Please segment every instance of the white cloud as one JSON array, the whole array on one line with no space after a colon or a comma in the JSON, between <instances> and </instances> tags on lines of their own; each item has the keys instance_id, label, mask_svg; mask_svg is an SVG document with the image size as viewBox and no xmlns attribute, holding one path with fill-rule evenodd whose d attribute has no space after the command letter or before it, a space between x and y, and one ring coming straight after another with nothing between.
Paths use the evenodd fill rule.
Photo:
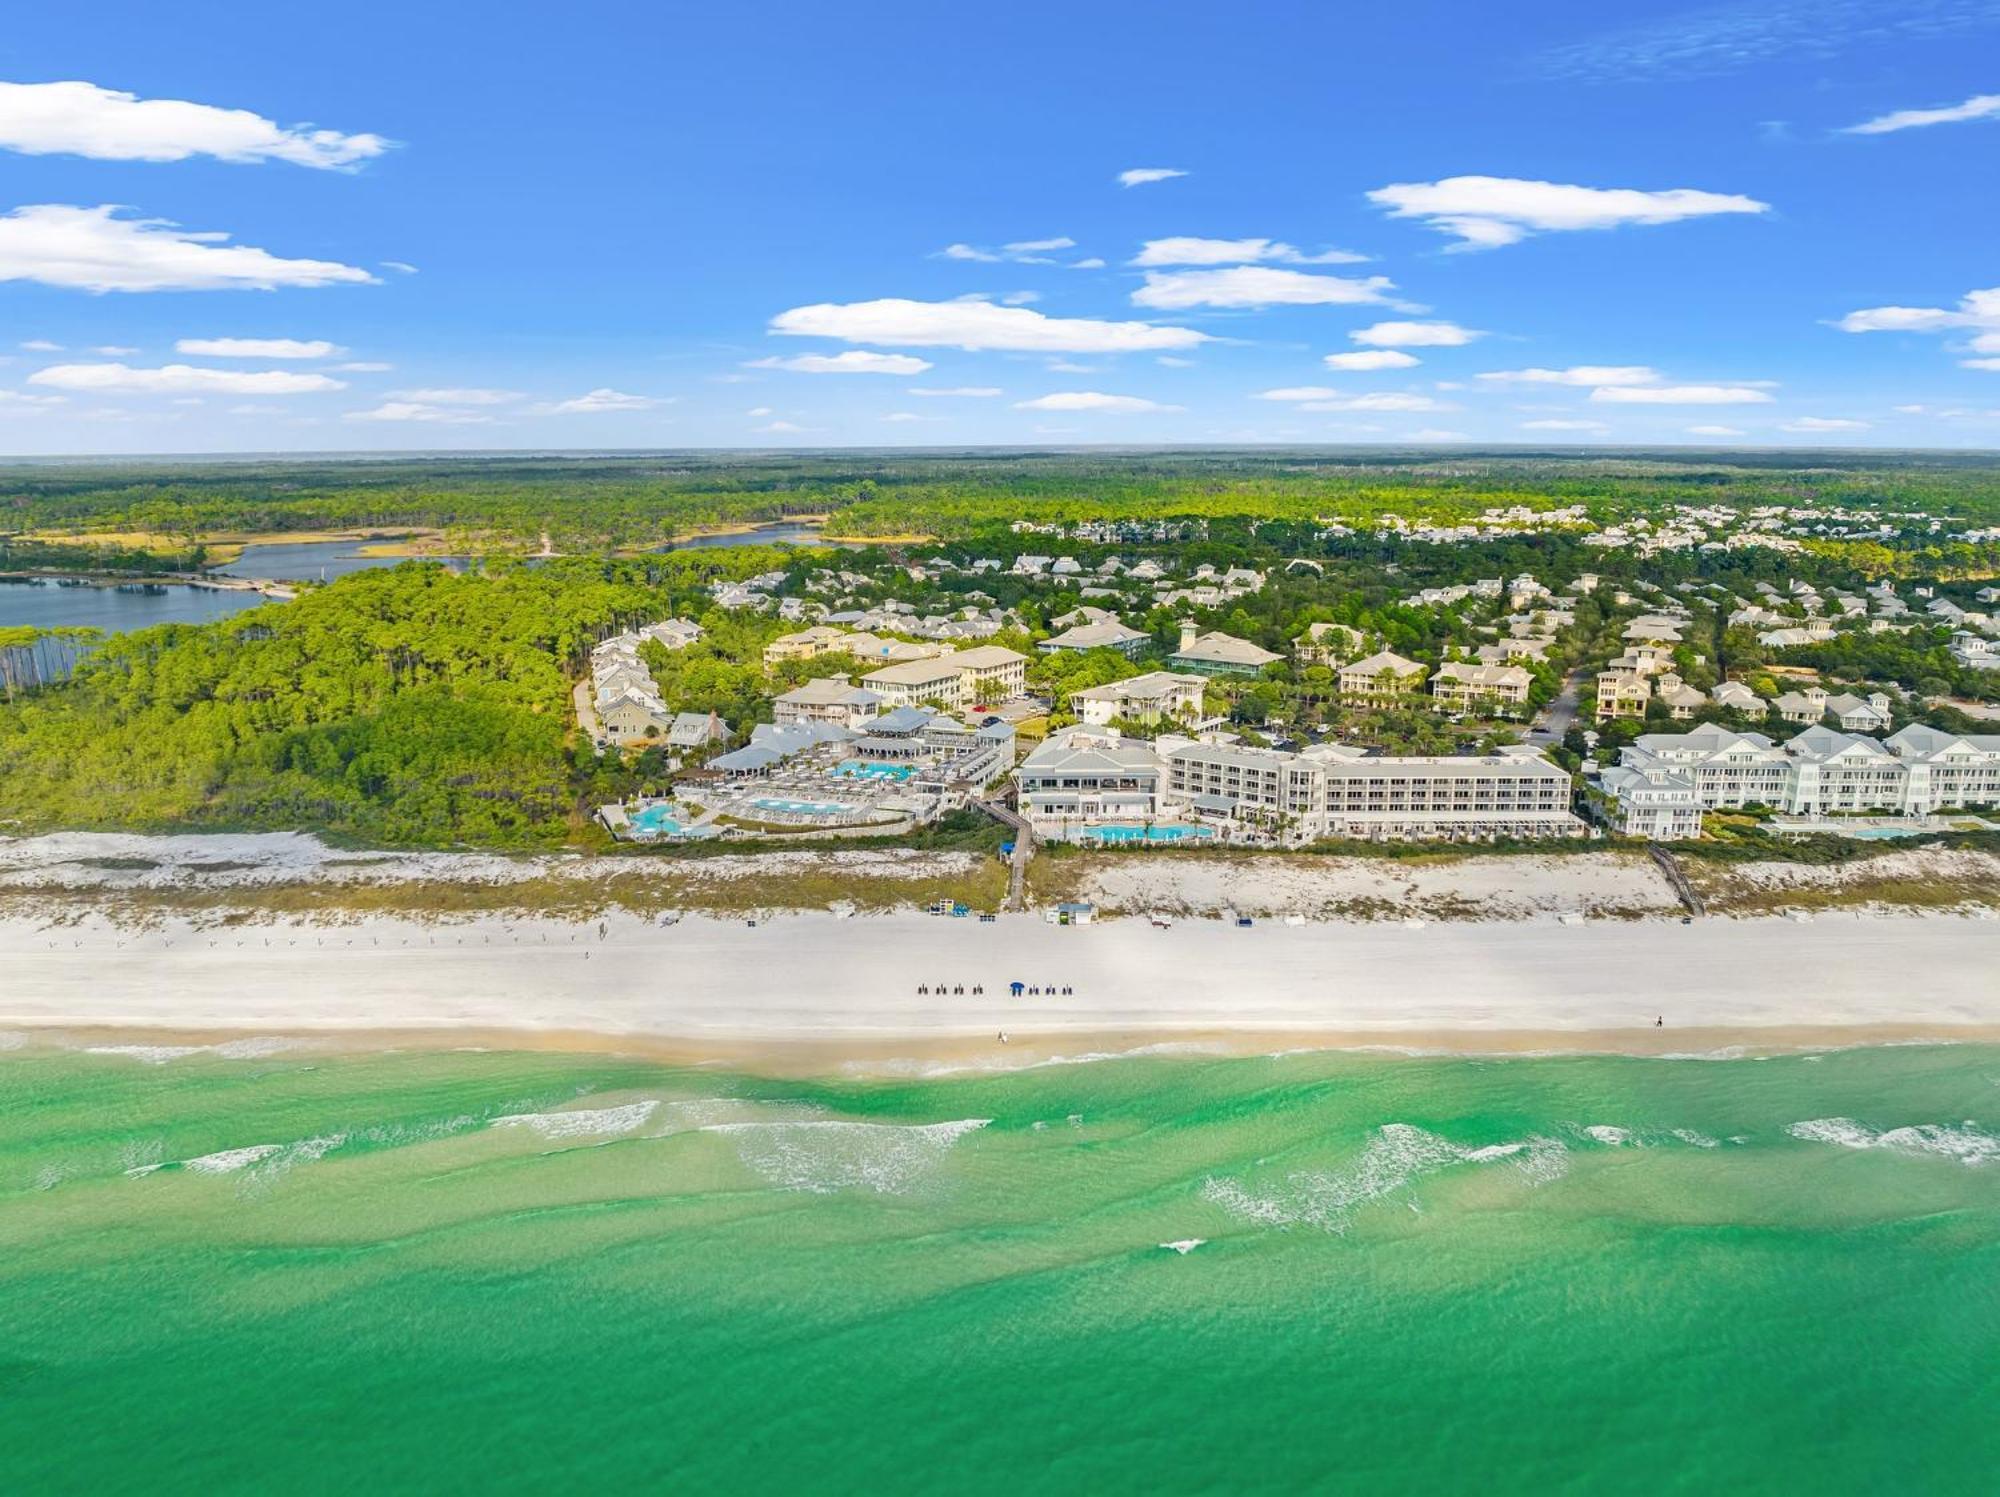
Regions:
<instances>
[{"instance_id":1,"label":"white cloud","mask_svg":"<svg viewBox=\"0 0 2000 1497\"><path fill-rule=\"evenodd\" d=\"M1378 304L1390 300L1384 294L1394 283L1382 275L1353 279L1261 266L1238 266L1220 269L1169 272L1147 271L1144 285L1132 293L1133 304L1157 309L1176 310L1197 307L1252 308L1281 305Z\"/></svg>"},{"instance_id":2,"label":"white cloud","mask_svg":"<svg viewBox=\"0 0 2000 1497\"><path fill-rule=\"evenodd\" d=\"M1087 257L1072 262L1068 268L1079 270L1092 270L1105 268L1107 262L1100 257Z\"/></svg>"},{"instance_id":3,"label":"white cloud","mask_svg":"<svg viewBox=\"0 0 2000 1497\"><path fill-rule=\"evenodd\" d=\"M225 414L233 416L246 417L281 416L290 414L285 407L265 404L247 403L227 408Z\"/></svg>"},{"instance_id":4,"label":"white cloud","mask_svg":"<svg viewBox=\"0 0 2000 1497\"><path fill-rule=\"evenodd\" d=\"M1350 397L1311 400L1301 405L1301 409L1312 411L1415 412L1455 411L1458 407L1421 394L1396 392L1378 392Z\"/></svg>"},{"instance_id":5,"label":"white cloud","mask_svg":"<svg viewBox=\"0 0 2000 1497\"><path fill-rule=\"evenodd\" d=\"M363 373L379 373L393 371L394 365L386 362L368 361L344 362L333 367L340 372Z\"/></svg>"},{"instance_id":6,"label":"white cloud","mask_svg":"<svg viewBox=\"0 0 2000 1497\"><path fill-rule=\"evenodd\" d=\"M493 416L459 409L452 409L406 401L389 401L372 410L348 412L344 419L358 421L401 422L458 425L492 424Z\"/></svg>"},{"instance_id":7,"label":"white cloud","mask_svg":"<svg viewBox=\"0 0 2000 1497\"><path fill-rule=\"evenodd\" d=\"M1185 170L1168 168L1136 168L1125 170L1119 173L1116 179L1121 186L1128 188L1183 177L1189 174Z\"/></svg>"},{"instance_id":8,"label":"white cloud","mask_svg":"<svg viewBox=\"0 0 2000 1497\"><path fill-rule=\"evenodd\" d=\"M33 352L53 352L62 351L63 345L44 339L32 339L21 342L19 346L22 350Z\"/></svg>"},{"instance_id":9,"label":"white cloud","mask_svg":"<svg viewBox=\"0 0 2000 1497\"><path fill-rule=\"evenodd\" d=\"M791 422L783 420L776 420L758 428L758 431L768 433L799 433L808 429Z\"/></svg>"},{"instance_id":10,"label":"white cloud","mask_svg":"<svg viewBox=\"0 0 2000 1497\"><path fill-rule=\"evenodd\" d=\"M771 319L770 332L785 335L821 337L862 344L1055 353L1115 353L1187 348L1211 341L1210 336L1192 329L1132 321L1118 322L1051 317L1028 308L1005 307L985 302L932 302L887 298L847 304L816 304L788 310Z\"/></svg>"},{"instance_id":11,"label":"white cloud","mask_svg":"<svg viewBox=\"0 0 2000 1497\"><path fill-rule=\"evenodd\" d=\"M1685 189L1658 191L1595 188L1533 180L1461 175L1431 183L1396 183L1367 193L1369 199L1399 218L1419 218L1432 228L1459 237L1458 249L1489 248L1513 243L1535 232L1607 229L1628 224L1662 224L1700 216L1767 212L1769 205L1744 196Z\"/></svg>"},{"instance_id":12,"label":"white cloud","mask_svg":"<svg viewBox=\"0 0 2000 1497\"><path fill-rule=\"evenodd\" d=\"M1653 384L1660 379L1658 372L1648 366L1574 366L1566 369L1532 368L1481 373L1476 378L1486 381L1509 383L1548 384L1572 387L1626 386Z\"/></svg>"},{"instance_id":13,"label":"white cloud","mask_svg":"<svg viewBox=\"0 0 2000 1497\"><path fill-rule=\"evenodd\" d=\"M173 364L157 368L134 368L117 362L102 364L54 365L31 374L28 383L73 391L154 394L214 393L248 395L287 395L332 391L346 388L345 383L322 374L280 370L246 371Z\"/></svg>"},{"instance_id":14,"label":"white cloud","mask_svg":"<svg viewBox=\"0 0 2000 1497\"><path fill-rule=\"evenodd\" d=\"M1927 407L1920 404L1906 404L1893 407L1893 411L1898 414L1909 415L1921 415L1927 413Z\"/></svg>"},{"instance_id":15,"label":"white cloud","mask_svg":"<svg viewBox=\"0 0 2000 1497\"><path fill-rule=\"evenodd\" d=\"M1680 405L1723 405L1768 403L1772 398L1767 391L1752 386L1694 385L1661 386L1644 385L1640 386L1610 386L1594 389L1589 396L1590 401L1601 403Z\"/></svg>"},{"instance_id":16,"label":"white cloud","mask_svg":"<svg viewBox=\"0 0 2000 1497\"><path fill-rule=\"evenodd\" d=\"M418 267L406 262L392 259L379 262L384 268L406 275L414 275L419 273Z\"/></svg>"},{"instance_id":17,"label":"white cloud","mask_svg":"<svg viewBox=\"0 0 2000 1497\"><path fill-rule=\"evenodd\" d=\"M1018 290L1002 294L999 299L1003 304L1016 306L1031 304L1041 299L1041 293L1031 290Z\"/></svg>"},{"instance_id":18,"label":"white cloud","mask_svg":"<svg viewBox=\"0 0 2000 1497\"><path fill-rule=\"evenodd\" d=\"M1339 398L1344 393L1334 388L1319 386L1299 386L1269 389L1258 393L1255 398L1273 401L1291 402Z\"/></svg>"},{"instance_id":19,"label":"white cloud","mask_svg":"<svg viewBox=\"0 0 2000 1497\"><path fill-rule=\"evenodd\" d=\"M85 207L47 204L19 207L0 217L0 282L17 280L95 292L312 287L343 283L374 283L375 278L364 270L330 261L279 258L258 247L224 244L227 234L185 231L163 220L116 218L117 206Z\"/></svg>"},{"instance_id":20,"label":"white cloud","mask_svg":"<svg viewBox=\"0 0 2000 1497\"><path fill-rule=\"evenodd\" d=\"M940 258L979 263L998 263L1009 262L1025 264L1048 265L1058 263L1051 257L1054 252L1075 248L1077 242L1065 235L1044 238L1009 242L995 249L959 242L951 243L937 253Z\"/></svg>"},{"instance_id":21,"label":"white cloud","mask_svg":"<svg viewBox=\"0 0 2000 1497\"><path fill-rule=\"evenodd\" d=\"M1178 411L1181 407L1163 404L1139 397L1091 392L1061 392L1016 403L1015 409L1046 411L1079 411L1126 413Z\"/></svg>"},{"instance_id":22,"label":"white cloud","mask_svg":"<svg viewBox=\"0 0 2000 1497\"><path fill-rule=\"evenodd\" d=\"M933 398L985 398L998 397L1004 393L1000 387L972 386L955 387L912 387L906 393L915 396Z\"/></svg>"},{"instance_id":23,"label":"white cloud","mask_svg":"<svg viewBox=\"0 0 2000 1497\"><path fill-rule=\"evenodd\" d=\"M1354 341L1368 346L1389 348L1462 346L1486 335L1482 331L1469 329L1447 321L1385 321L1351 332L1349 336Z\"/></svg>"},{"instance_id":24,"label":"white cloud","mask_svg":"<svg viewBox=\"0 0 2000 1497\"><path fill-rule=\"evenodd\" d=\"M908 355L851 350L834 355L811 354L786 357L770 357L749 361L746 367L814 374L855 374L908 375L920 374L934 367L929 361Z\"/></svg>"},{"instance_id":25,"label":"white cloud","mask_svg":"<svg viewBox=\"0 0 2000 1497\"><path fill-rule=\"evenodd\" d=\"M549 414L591 414L633 412L650 409L667 402L657 398L622 392L611 388L600 387L580 396L552 404L545 409Z\"/></svg>"},{"instance_id":26,"label":"white cloud","mask_svg":"<svg viewBox=\"0 0 2000 1497\"><path fill-rule=\"evenodd\" d=\"M1157 355L1154 363L1164 367L1180 369L1196 367L1196 361L1181 357L1170 355Z\"/></svg>"},{"instance_id":27,"label":"white cloud","mask_svg":"<svg viewBox=\"0 0 2000 1497\"><path fill-rule=\"evenodd\" d=\"M1390 349L1347 352L1325 355L1322 362L1328 369L1340 372L1369 372L1418 366L1420 360L1410 354Z\"/></svg>"},{"instance_id":28,"label":"white cloud","mask_svg":"<svg viewBox=\"0 0 2000 1497\"><path fill-rule=\"evenodd\" d=\"M766 418L775 414L772 408L764 406L747 409L744 414L748 418Z\"/></svg>"},{"instance_id":29,"label":"white cloud","mask_svg":"<svg viewBox=\"0 0 2000 1497\"><path fill-rule=\"evenodd\" d=\"M1139 267L1230 265L1269 261L1302 264L1360 263L1369 257L1340 250L1330 250L1308 256L1292 245L1267 238L1218 239L1188 236L1176 236L1147 241L1130 264Z\"/></svg>"},{"instance_id":30,"label":"white cloud","mask_svg":"<svg viewBox=\"0 0 2000 1497\"><path fill-rule=\"evenodd\" d=\"M933 415L926 415L913 412L898 411L885 414L880 418L883 422L901 424L936 421L944 418Z\"/></svg>"},{"instance_id":31,"label":"white cloud","mask_svg":"<svg viewBox=\"0 0 2000 1497\"><path fill-rule=\"evenodd\" d=\"M450 387L397 390L389 392L389 398L425 404L459 406L485 406L511 403L526 398L519 392L504 389L484 388Z\"/></svg>"},{"instance_id":32,"label":"white cloud","mask_svg":"<svg viewBox=\"0 0 2000 1497\"><path fill-rule=\"evenodd\" d=\"M1097 373L1096 367L1079 363L1071 360L1057 358L1048 360L1045 366L1050 372L1084 374Z\"/></svg>"},{"instance_id":33,"label":"white cloud","mask_svg":"<svg viewBox=\"0 0 2000 1497\"><path fill-rule=\"evenodd\" d=\"M141 351L138 347L115 345L99 345L92 347L89 351L94 354L109 358L123 358L137 355Z\"/></svg>"},{"instance_id":34,"label":"white cloud","mask_svg":"<svg viewBox=\"0 0 2000 1497\"><path fill-rule=\"evenodd\" d=\"M1605 423L1585 420L1574 420L1553 418L1521 422L1521 430L1539 431L1602 432L1610 429Z\"/></svg>"},{"instance_id":35,"label":"white cloud","mask_svg":"<svg viewBox=\"0 0 2000 1497\"><path fill-rule=\"evenodd\" d=\"M67 397L58 395L44 395L6 390L0 390L0 406L12 405L24 407L45 407L67 403Z\"/></svg>"},{"instance_id":36,"label":"white cloud","mask_svg":"<svg viewBox=\"0 0 2000 1497\"><path fill-rule=\"evenodd\" d=\"M1973 333L1966 346L1977 355L2000 355L2000 286L1967 292L1955 308L1887 306L1863 309L1848 313L1835 324L1842 331L1853 333L1880 332ZM2000 359L1982 357L1959 361L1963 367L1984 370L2000 369Z\"/></svg>"},{"instance_id":37,"label":"white cloud","mask_svg":"<svg viewBox=\"0 0 2000 1497\"><path fill-rule=\"evenodd\" d=\"M1843 133L1866 135L1886 134L1907 129L1950 123L1995 119L2000 119L2000 94L1977 95L1957 105L1925 109L1909 109L1892 112L1844 129Z\"/></svg>"},{"instance_id":38,"label":"white cloud","mask_svg":"<svg viewBox=\"0 0 2000 1497\"><path fill-rule=\"evenodd\" d=\"M1739 437L1747 434L1741 429L1723 425L1704 424L1686 427L1687 434L1715 437Z\"/></svg>"},{"instance_id":39,"label":"white cloud","mask_svg":"<svg viewBox=\"0 0 2000 1497\"><path fill-rule=\"evenodd\" d=\"M0 147L31 155L66 154L105 160L168 162L203 156L234 163L281 161L318 169L349 169L388 150L390 142L375 134L350 134L301 126L283 127L252 112L166 99L141 100L134 94L106 89L85 81L34 84L0 83Z\"/></svg>"},{"instance_id":40,"label":"white cloud","mask_svg":"<svg viewBox=\"0 0 2000 1497\"><path fill-rule=\"evenodd\" d=\"M198 356L227 357L246 357L307 360L327 358L346 353L345 349L325 340L298 340L286 338L220 338L183 338L174 343L176 352Z\"/></svg>"},{"instance_id":41,"label":"white cloud","mask_svg":"<svg viewBox=\"0 0 2000 1497\"><path fill-rule=\"evenodd\" d=\"M1826 418L1805 416L1780 425L1781 430L1794 433L1811 433L1865 430L1870 428L1871 422L1844 418Z\"/></svg>"},{"instance_id":42,"label":"white cloud","mask_svg":"<svg viewBox=\"0 0 2000 1497\"><path fill-rule=\"evenodd\" d=\"M1469 440L1466 434L1458 431L1424 428L1410 434L1410 440L1422 442L1460 442Z\"/></svg>"}]
</instances>

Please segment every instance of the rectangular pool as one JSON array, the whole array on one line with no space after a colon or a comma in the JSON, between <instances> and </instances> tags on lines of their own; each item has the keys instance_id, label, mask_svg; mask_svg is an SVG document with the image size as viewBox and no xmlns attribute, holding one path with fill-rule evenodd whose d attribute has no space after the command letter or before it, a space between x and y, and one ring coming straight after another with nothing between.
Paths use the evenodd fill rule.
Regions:
<instances>
[{"instance_id":1,"label":"rectangular pool","mask_svg":"<svg viewBox=\"0 0 2000 1497\"><path fill-rule=\"evenodd\" d=\"M1081 836L1111 844L1126 844L1143 842L1172 843L1213 838L1216 832L1210 827L1181 824L1132 825L1111 824L1087 829Z\"/></svg>"},{"instance_id":2,"label":"rectangular pool","mask_svg":"<svg viewBox=\"0 0 2000 1497\"><path fill-rule=\"evenodd\" d=\"M833 772L836 776L862 780L906 782L916 773L915 766L909 765L851 759L843 761L834 768Z\"/></svg>"},{"instance_id":3,"label":"rectangular pool","mask_svg":"<svg viewBox=\"0 0 2000 1497\"><path fill-rule=\"evenodd\" d=\"M748 804L755 809L795 815L836 815L850 813L856 808L846 803L824 802L812 802L766 797L752 799Z\"/></svg>"}]
</instances>

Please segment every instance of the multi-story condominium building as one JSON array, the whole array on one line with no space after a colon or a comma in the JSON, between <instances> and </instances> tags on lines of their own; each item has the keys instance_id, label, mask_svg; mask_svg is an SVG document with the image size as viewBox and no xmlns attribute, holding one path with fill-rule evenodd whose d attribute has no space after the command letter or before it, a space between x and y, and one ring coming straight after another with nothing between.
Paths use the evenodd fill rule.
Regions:
<instances>
[{"instance_id":1,"label":"multi-story condominium building","mask_svg":"<svg viewBox=\"0 0 2000 1497\"><path fill-rule=\"evenodd\" d=\"M1178 669L1207 675L1230 674L1254 674L1283 657L1244 640L1219 632L1202 634L1191 626L1183 626L1179 646L1170 659Z\"/></svg>"},{"instance_id":2,"label":"multi-story condominium building","mask_svg":"<svg viewBox=\"0 0 2000 1497\"><path fill-rule=\"evenodd\" d=\"M1025 672L1028 658L1006 647L987 645L961 650L947 659L960 670L964 686L964 698L967 703L1002 702L1023 696L1026 692Z\"/></svg>"},{"instance_id":3,"label":"multi-story condominium building","mask_svg":"<svg viewBox=\"0 0 2000 1497\"><path fill-rule=\"evenodd\" d=\"M1071 691L1070 704L1085 724L1102 726L1118 718L1151 725L1164 721L1183 721L1200 716L1207 679L1202 676L1169 672L1152 672L1103 686Z\"/></svg>"},{"instance_id":4,"label":"multi-story condominium building","mask_svg":"<svg viewBox=\"0 0 2000 1497\"><path fill-rule=\"evenodd\" d=\"M1162 763L1150 745L1102 729L1080 726L1058 731L1028 755L1015 772L1018 810L1040 836L1063 839L1078 835L1091 824L1118 820L1146 822L1158 817L1164 773Z\"/></svg>"},{"instance_id":5,"label":"multi-story condominium building","mask_svg":"<svg viewBox=\"0 0 2000 1497\"><path fill-rule=\"evenodd\" d=\"M872 672L863 678L862 684L890 707L935 702L954 708L965 703L965 684L963 674L951 656L903 662Z\"/></svg>"},{"instance_id":6,"label":"multi-story condominium building","mask_svg":"<svg viewBox=\"0 0 2000 1497\"><path fill-rule=\"evenodd\" d=\"M1876 811L1921 818L1940 810L2000 804L2000 735L1962 735L1914 724L1885 741L1816 724L1780 746L1762 734L1737 732L1712 724L1678 735L1643 735L1623 751L1619 768L1604 775L1603 788L1619 802L1613 824L1632 835L1651 835L1644 810L1629 810L1624 795L1645 785L1665 786L1684 780L1700 809L1711 810L1761 804L1786 813L1809 816Z\"/></svg>"},{"instance_id":7,"label":"multi-story condominium building","mask_svg":"<svg viewBox=\"0 0 2000 1497\"><path fill-rule=\"evenodd\" d=\"M1702 804L1692 775L1658 766L1643 768L1622 764L1605 769L1598 784L1610 800L1610 823L1622 835L1658 841L1687 840L1701 835Z\"/></svg>"},{"instance_id":8,"label":"multi-story condominium building","mask_svg":"<svg viewBox=\"0 0 2000 1497\"><path fill-rule=\"evenodd\" d=\"M1534 839L1585 835L1587 827L1571 810L1571 779L1565 770L1536 753L1509 749L1489 756L1375 757L1355 755L1350 749L1344 757L1324 759L1325 795L1322 836L1363 840L1489 840L1497 838Z\"/></svg>"},{"instance_id":9,"label":"multi-story condominium building","mask_svg":"<svg viewBox=\"0 0 2000 1497\"><path fill-rule=\"evenodd\" d=\"M1570 809L1570 776L1561 768L1530 750L1512 750L1485 757L1376 757L1346 746L1322 745L1294 754L1227 743L1169 737L1155 743L1070 737L1087 731L1073 728L1030 756L1017 772L1024 811L1044 835L1089 836L1091 816L1112 820L1165 815L1217 825L1250 837L1295 842L1332 838L1379 840L1473 840L1584 835L1586 826ZM1123 798L1112 802L1105 785L1118 786Z\"/></svg>"},{"instance_id":10,"label":"multi-story condominium building","mask_svg":"<svg viewBox=\"0 0 2000 1497\"><path fill-rule=\"evenodd\" d=\"M1432 694L1440 706L1448 710L1466 711L1484 707L1517 708L1526 705L1534 677L1523 666L1451 662L1440 666L1432 682Z\"/></svg>"},{"instance_id":11,"label":"multi-story condominium building","mask_svg":"<svg viewBox=\"0 0 2000 1497\"><path fill-rule=\"evenodd\" d=\"M868 674L860 683L893 707L935 701L951 708L1009 700L1025 694L1026 656L1000 646L979 646L934 658L902 662Z\"/></svg>"},{"instance_id":12,"label":"multi-story condominium building","mask_svg":"<svg viewBox=\"0 0 2000 1497\"><path fill-rule=\"evenodd\" d=\"M807 722L832 722L851 729L859 729L879 715L884 705L884 698L876 692L855 685L844 675L810 681L775 698L773 704L773 720L780 725Z\"/></svg>"},{"instance_id":13,"label":"multi-story condominium building","mask_svg":"<svg viewBox=\"0 0 2000 1497\"><path fill-rule=\"evenodd\" d=\"M1342 666L1338 674L1339 691L1342 697L1350 701L1371 704L1391 703L1420 691L1429 675L1428 668L1418 662L1385 650Z\"/></svg>"}]
</instances>

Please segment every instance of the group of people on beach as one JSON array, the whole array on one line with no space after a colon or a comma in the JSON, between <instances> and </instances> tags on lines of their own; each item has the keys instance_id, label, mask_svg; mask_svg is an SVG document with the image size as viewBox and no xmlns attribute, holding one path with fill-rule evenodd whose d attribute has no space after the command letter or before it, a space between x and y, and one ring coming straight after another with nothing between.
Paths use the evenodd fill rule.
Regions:
<instances>
[{"instance_id":1,"label":"group of people on beach","mask_svg":"<svg viewBox=\"0 0 2000 1497\"><path fill-rule=\"evenodd\" d=\"M979 983L968 987L963 984L948 985L942 982L935 985L921 984L916 987L917 996L965 996L984 996L984 987ZM1070 985L1058 986L1054 983L1044 986L1014 984L1016 995L1039 996L1074 996L1074 988Z\"/></svg>"}]
</instances>

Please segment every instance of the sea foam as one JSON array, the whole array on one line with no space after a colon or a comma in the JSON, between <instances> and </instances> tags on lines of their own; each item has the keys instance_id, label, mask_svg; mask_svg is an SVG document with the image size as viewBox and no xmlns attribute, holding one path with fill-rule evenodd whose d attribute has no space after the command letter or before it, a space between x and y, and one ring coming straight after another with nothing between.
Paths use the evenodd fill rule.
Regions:
<instances>
[{"instance_id":1,"label":"sea foam","mask_svg":"<svg viewBox=\"0 0 2000 1497\"><path fill-rule=\"evenodd\" d=\"M560 1140L628 1133L644 1125L661 1105L657 1100L643 1100L609 1108L503 1115L490 1120L493 1127L524 1127L549 1140Z\"/></svg>"},{"instance_id":2,"label":"sea foam","mask_svg":"<svg viewBox=\"0 0 2000 1497\"><path fill-rule=\"evenodd\" d=\"M1882 1149L1901 1153L1930 1155L1953 1159L1970 1167L2000 1160L2000 1139L1969 1122L1956 1126L1937 1124L1916 1124L1879 1131L1850 1118L1836 1117L1803 1121L1789 1126L1785 1132L1802 1141L1825 1143L1852 1149Z\"/></svg>"},{"instance_id":3,"label":"sea foam","mask_svg":"<svg viewBox=\"0 0 2000 1497\"><path fill-rule=\"evenodd\" d=\"M992 1120L981 1118L916 1125L903 1125L837 1120L730 1122L703 1125L701 1131L729 1137L746 1165L769 1182L786 1189L826 1195L845 1189L861 1189L883 1194L902 1194L935 1170L959 1139L988 1126Z\"/></svg>"},{"instance_id":4,"label":"sea foam","mask_svg":"<svg viewBox=\"0 0 2000 1497\"><path fill-rule=\"evenodd\" d=\"M1257 1192L1236 1181L1213 1176L1203 1184L1204 1197L1240 1218L1268 1226L1308 1225L1340 1233L1361 1206L1398 1192L1420 1178L1455 1165L1507 1162L1534 1185L1558 1178L1567 1168L1568 1152L1558 1140L1540 1137L1468 1149L1412 1124L1390 1123L1376 1129L1356 1163L1342 1171L1297 1171L1287 1176L1281 1189Z\"/></svg>"}]
</instances>

